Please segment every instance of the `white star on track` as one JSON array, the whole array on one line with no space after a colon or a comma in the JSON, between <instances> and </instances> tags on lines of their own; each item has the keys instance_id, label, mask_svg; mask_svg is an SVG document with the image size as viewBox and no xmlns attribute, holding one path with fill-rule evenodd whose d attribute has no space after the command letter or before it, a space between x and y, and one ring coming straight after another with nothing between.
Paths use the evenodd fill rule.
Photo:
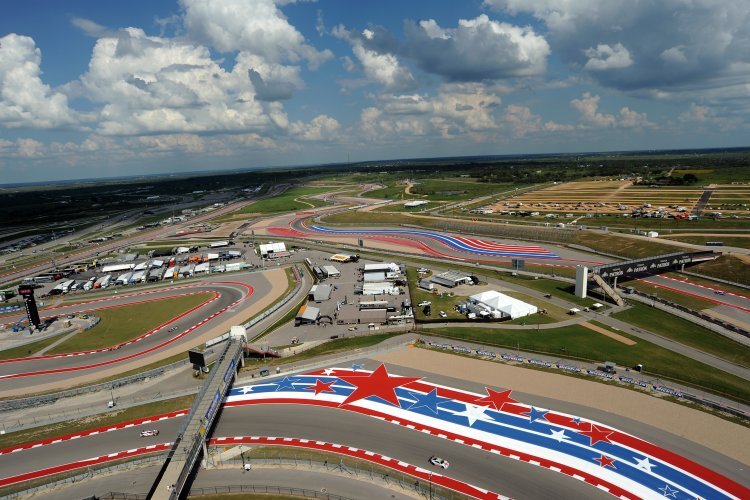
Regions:
<instances>
[{"instance_id":1,"label":"white star on track","mask_svg":"<svg viewBox=\"0 0 750 500\"><path fill-rule=\"evenodd\" d=\"M331 368L326 368L328 369L324 369L323 372L324 375L329 376L334 372L335 372L335 369Z\"/></svg>"},{"instance_id":2,"label":"white star on track","mask_svg":"<svg viewBox=\"0 0 750 500\"><path fill-rule=\"evenodd\" d=\"M635 467L644 471L651 473L651 469L657 465L655 464L650 463L648 456L642 459L639 459L635 456L634 459L637 463L636 463Z\"/></svg>"},{"instance_id":3,"label":"white star on track","mask_svg":"<svg viewBox=\"0 0 750 500\"><path fill-rule=\"evenodd\" d=\"M551 433L550 438L555 440L559 443L569 438L565 435L565 431L562 429L557 431L552 430L550 431Z\"/></svg>"},{"instance_id":4,"label":"white star on track","mask_svg":"<svg viewBox=\"0 0 750 500\"><path fill-rule=\"evenodd\" d=\"M472 426L478 420L490 422L495 421L488 415L484 413L488 408L485 406L478 406L465 403L466 410L459 412L455 412L454 414L459 416L463 416L467 417L469 425Z\"/></svg>"},{"instance_id":5,"label":"white star on track","mask_svg":"<svg viewBox=\"0 0 750 500\"><path fill-rule=\"evenodd\" d=\"M253 387L251 386L245 386L241 388L241 390L243 394L247 394L253 391Z\"/></svg>"}]
</instances>

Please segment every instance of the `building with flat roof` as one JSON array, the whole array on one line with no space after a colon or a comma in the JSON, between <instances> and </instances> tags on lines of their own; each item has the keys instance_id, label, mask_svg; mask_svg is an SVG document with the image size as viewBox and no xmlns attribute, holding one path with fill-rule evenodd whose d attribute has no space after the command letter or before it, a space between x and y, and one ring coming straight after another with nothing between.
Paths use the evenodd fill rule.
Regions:
<instances>
[{"instance_id":1,"label":"building with flat roof","mask_svg":"<svg viewBox=\"0 0 750 500\"><path fill-rule=\"evenodd\" d=\"M463 284L472 282L472 277L466 273L457 271L448 271L435 275L430 278L430 282L452 288Z\"/></svg>"},{"instance_id":2,"label":"building with flat roof","mask_svg":"<svg viewBox=\"0 0 750 500\"><path fill-rule=\"evenodd\" d=\"M298 326L306 324L315 324L320 316L320 309L309 305L305 303L300 309L295 319L295 326Z\"/></svg>"},{"instance_id":3,"label":"building with flat roof","mask_svg":"<svg viewBox=\"0 0 750 500\"><path fill-rule=\"evenodd\" d=\"M312 286L308 295L308 300L311 300L317 302L325 301L330 299L332 290L332 286L327 284L316 284Z\"/></svg>"},{"instance_id":4,"label":"building with flat roof","mask_svg":"<svg viewBox=\"0 0 750 500\"><path fill-rule=\"evenodd\" d=\"M324 273L327 278L338 277L341 275L340 271L335 267L331 265L327 265L322 267L322 269Z\"/></svg>"}]
</instances>

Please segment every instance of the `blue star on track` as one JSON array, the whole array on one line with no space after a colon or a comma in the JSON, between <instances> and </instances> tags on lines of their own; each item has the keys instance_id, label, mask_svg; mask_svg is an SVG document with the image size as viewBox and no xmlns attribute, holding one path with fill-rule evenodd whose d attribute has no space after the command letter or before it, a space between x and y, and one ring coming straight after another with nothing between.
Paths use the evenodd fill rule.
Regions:
<instances>
[{"instance_id":1,"label":"blue star on track","mask_svg":"<svg viewBox=\"0 0 750 500\"><path fill-rule=\"evenodd\" d=\"M283 379L278 382L277 381L277 386L276 391L287 390L294 390L294 386L292 385L297 381L293 378L287 377L284 377Z\"/></svg>"},{"instance_id":2,"label":"blue star on track","mask_svg":"<svg viewBox=\"0 0 750 500\"><path fill-rule=\"evenodd\" d=\"M412 410L418 408L422 407L426 408L434 414L438 414L439 405L444 402L450 401L450 399L437 396L437 387L427 394L422 394L409 391L410 396L416 400L408 409Z\"/></svg>"},{"instance_id":3,"label":"blue star on track","mask_svg":"<svg viewBox=\"0 0 750 500\"><path fill-rule=\"evenodd\" d=\"M529 411L523 414L528 414L529 418L529 422L532 423L540 419L546 421L546 414L549 412L545 410L541 410L531 407Z\"/></svg>"}]
</instances>

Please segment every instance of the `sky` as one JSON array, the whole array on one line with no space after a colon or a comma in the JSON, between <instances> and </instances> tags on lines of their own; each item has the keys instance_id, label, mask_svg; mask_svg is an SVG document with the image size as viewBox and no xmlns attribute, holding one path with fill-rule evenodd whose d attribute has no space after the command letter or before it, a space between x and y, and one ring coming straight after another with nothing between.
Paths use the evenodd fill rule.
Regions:
<instances>
[{"instance_id":1,"label":"sky","mask_svg":"<svg viewBox=\"0 0 750 500\"><path fill-rule=\"evenodd\" d=\"M0 26L0 184L71 179L421 157L748 146L750 134L750 2L743 0L380 0L376 2L343 0L132 0L124 2L38 0L31 2L4 2Z\"/></svg>"}]
</instances>

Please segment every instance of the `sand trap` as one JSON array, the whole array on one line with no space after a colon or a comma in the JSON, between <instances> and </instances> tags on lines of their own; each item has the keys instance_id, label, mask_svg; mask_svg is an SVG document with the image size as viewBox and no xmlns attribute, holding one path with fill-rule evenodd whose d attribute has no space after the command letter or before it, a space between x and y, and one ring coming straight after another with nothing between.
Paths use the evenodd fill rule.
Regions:
<instances>
[{"instance_id":1,"label":"sand trap","mask_svg":"<svg viewBox=\"0 0 750 500\"><path fill-rule=\"evenodd\" d=\"M518 367L495 362L477 360L424 349L405 349L375 356L376 360L482 384L492 387L506 388L557 400L562 398L566 401L617 414L687 439L719 453L745 463L750 463L750 433L748 429L712 415L632 390L566 376Z\"/></svg>"},{"instance_id":2,"label":"sand trap","mask_svg":"<svg viewBox=\"0 0 750 500\"><path fill-rule=\"evenodd\" d=\"M628 338L603 328L597 326L587 322L583 322L579 324L591 330L604 335L612 339L627 345L629 346L637 344L636 342Z\"/></svg>"}]
</instances>

